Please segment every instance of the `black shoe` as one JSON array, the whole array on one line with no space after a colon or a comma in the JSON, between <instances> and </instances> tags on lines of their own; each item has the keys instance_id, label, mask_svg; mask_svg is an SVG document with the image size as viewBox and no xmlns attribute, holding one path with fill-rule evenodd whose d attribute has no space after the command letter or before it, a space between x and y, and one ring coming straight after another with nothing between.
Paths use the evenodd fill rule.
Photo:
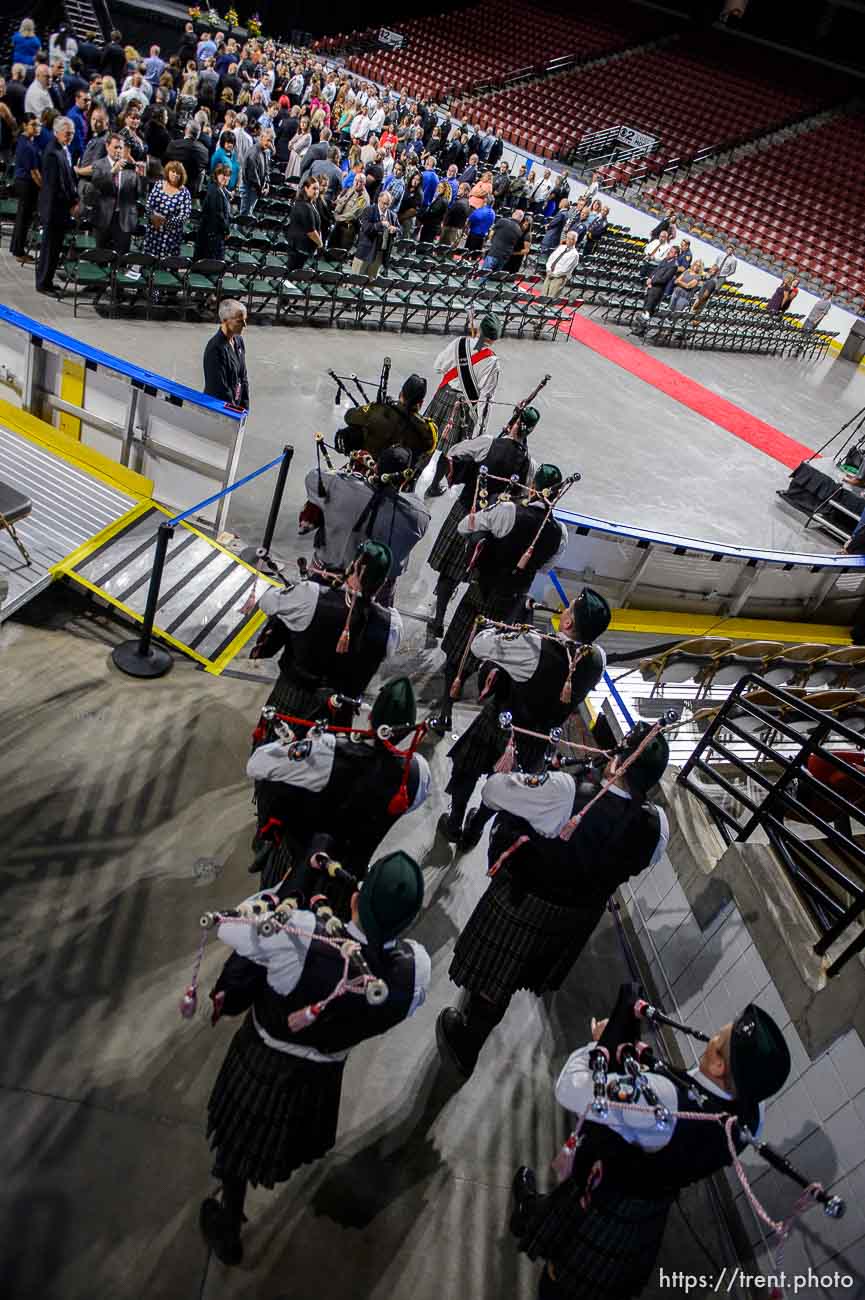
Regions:
<instances>
[{"instance_id":1,"label":"black shoe","mask_svg":"<svg viewBox=\"0 0 865 1300\"><path fill-rule=\"evenodd\" d=\"M452 717L444 715L435 715L429 718L428 723L429 727L441 738L443 738L452 725Z\"/></svg>"},{"instance_id":2,"label":"black shoe","mask_svg":"<svg viewBox=\"0 0 865 1300\"><path fill-rule=\"evenodd\" d=\"M445 494L446 489L443 485L432 483L426 490L424 494L424 499L436 498Z\"/></svg>"},{"instance_id":3,"label":"black shoe","mask_svg":"<svg viewBox=\"0 0 865 1300\"><path fill-rule=\"evenodd\" d=\"M223 1205L215 1198L204 1199L201 1206L199 1221L201 1232L209 1247L220 1261L229 1266L236 1266L241 1263L243 1256L243 1249L240 1237L240 1228L229 1216Z\"/></svg>"},{"instance_id":4,"label":"black shoe","mask_svg":"<svg viewBox=\"0 0 865 1300\"><path fill-rule=\"evenodd\" d=\"M447 1007L439 1015L436 1022L436 1041L441 1058L451 1065L465 1079L469 1079L477 1062L477 1052L472 1050L464 1041L466 1025L464 1014L454 1008Z\"/></svg>"},{"instance_id":5,"label":"black shoe","mask_svg":"<svg viewBox=\"0 0 865 1300\"><path fill-rule=\"evenodd\" d=\"M455 843L460 839L461 829L460 825L453 822L449 814L442 813L439 818L437 825L437 831L443 835L450 842Z\"/></svg>"},{"instance_id":6,"label":"black shoe","mask_svg":"<svg viewBox=\"0 0 865 1300\"><path fill-rule=\"evenodd\" d=\"M469 817L465 824L459 837L459 847L461 851L467 852L475 848L480 842L487 822L481 819L480 810L475 810Z\"/></svg>"},{"instance_id":7,"label":"black shoe","mask_svg":"<svg viewBox=\"0 0 865 1300\"><path fill-rule=\"evenodd\" d=\"M538 1193L536 1176L534 1170L522 1165L516 1172L512 1185L513 1206L509 1223L511 1233L517 1237L522 1237L527 1229L531 1213L537 1201Z\"/></svg>"}]
</instances>

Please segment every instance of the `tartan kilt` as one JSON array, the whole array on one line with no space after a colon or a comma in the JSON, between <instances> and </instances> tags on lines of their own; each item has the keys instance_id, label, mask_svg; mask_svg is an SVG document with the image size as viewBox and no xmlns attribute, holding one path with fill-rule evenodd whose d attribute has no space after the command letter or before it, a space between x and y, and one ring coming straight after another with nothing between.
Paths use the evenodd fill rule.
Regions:
<instances>
[{"instance_id":1,"label":"tartan kilt","mask_svg":"<svg viewBox=\"0 0 865 1300\"><path fill-rule=\"evenodd\" d=\"M317 715L316 710L321 708L321 697L319 692L314 689L308 688L294 681L281 672L266 702L280 713L301 718L315 719Z\"/></svg>"},{"instance_id":2,"label":"tartan kilt","mask_svg":"<svg viewBox=\"0 0 865 1300\"><path fill-rule=\"evenodd\" d=\"M477 581L471 581L451 619L441 645L449 663L458 667L468 642L477 633L477 615L483 615L493 620L511 623L514 618L525 606L526 592L494 592L485 597ZM478 661L474 655L468 654L462 678L467 679L478 669Z\"/></svg>"},{"instance_id":3,"label":"tartan kilt","mask_svg":"<svg viewBox=\"0 0 865 1300\"><path fill-rule=\"evenodd\" d=\"M493 878L456 941L449 976L455 984L497 1002L506 1002L518 989L527 989L538 995L559 988L600 918L600 911L587 916L585 909L563 907L518 889L505 865Z\"/></svg>"},{"instance_id":4,"label":"tartan kilt","mask_svg":"<svg viewBox=\"0 0 865 1300\"><path fill-rule=\"evenodd\" d=\"M473 775L477 777L491 773L507 747L508 733L499 726L498 719L503 707L493 700L486 703L482 709L448 752L453 765L450 783L447 787L447 793L454 794L451 783ZM516 736L516 759L521 770L529 772L540 770L547 747L547 742L524 736Z\"/></svg>"},{"instance_id":5,"label":"tartan kilt","mask_svg":"<svg viewBox=\"0 0 865 1300\"><path fill-rule=\"evenodd\" d=\"M250 1013L232 1040L209 1099L207 1136L216 1154L213 1175L220 1179L227 1175L270 1188L287 1179L299 1167L320 1158L335 1145L344 1062L322 1063L291 1055L269 1047L261 1040Z\"/></svg>"},{"instance_id":6,"label":"tartan kilt","mask_svg":"<svg viewBox=\"0 0 865 1300\"><path fill-rule=\"evenodd\" d=\"M458 389L448 385L437 389L424 413L424 418L430 419L435 423L439 436L437 450L447 453L450 448L471 435L474 429L475 419L474 409ZM444 433L453 413L453 423L449 433Z\"/></svg>"},{"instance_id":7,"label":"tartan kilt","mask_svg":"<svg viewBox=\"0 0 865 1300\"><path fill-rule=\"evenodd\" d=\"M469 541L457 531L457 527L469 511L459 497L452 505L450 511L441 526L428 559L430 567L444 577L456 583L466 582L468 577Z\"/></svg>"},{"instance_id":8,"label":"tartan kilt","mask_svg":"<svg viewBox=\"0 0 865 1300\"><path fill-rule=\"evenodd\" d=\"M603 1192L602 1186L593 1192L589 1209L584 1211L578 1202L585 1188L583 1182L570 1178L542 1200L538 1215L519 1247L532 1259L542 1258L552 1262L556 1277L556 1293L569 1300L630 1300L641 1293L649 1281L663 1237L670 1206L675 1198L668 1194L652 1199L626 1195L620 1191Z\"/></svg>"}]
</instances>

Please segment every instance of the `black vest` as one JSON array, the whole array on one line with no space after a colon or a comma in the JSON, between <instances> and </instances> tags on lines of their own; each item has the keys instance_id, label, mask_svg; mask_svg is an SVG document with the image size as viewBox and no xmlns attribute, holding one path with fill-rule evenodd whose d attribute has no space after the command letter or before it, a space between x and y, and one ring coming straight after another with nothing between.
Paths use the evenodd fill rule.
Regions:
<instances>
[{"instance_id":1,"label":"black vest","mask_svg":"<svg viewBox=\"0 0 865 1300\"><path fill-rule=\"evenodd\" d=\"M536 833L526 821L509 813L500 813L496 819L490 841L489 862L493 862L522 835L527 834L530 839L507 859L507 868L517 894L522 891L561 906L582 910L590 918L605 906L607 900L624 881L647 868L657 846L661 820L655 806L609 792L601 797L592 807L567 840L544 837ZM599 788L595 781L585 781L576 786L572 815L587 805Z\"/></svg>"},{"instance_id":2,"label":"black vest","mask_svg":"<svg viewBox=\"0 0 865 1300\"><path fill-rule=\"evenodd\" d=\"M533 675L527 682L515 683L509 697L507 707L512 714L514 726L544 732L561 725L598 682L603 672L600 652L593 647L576 665L571 682L571 700L567 704L560 699L561 692L568 678L570 663L568 647L563 643L546 638L541 641L540 659ZM572 642L570 655L579 654L580 646Z\"/></svg>"},{"instance_id":3,"label":"black vest","mask_svg":"<svg viewBox=\"0 0 865 1300\"><path fill-rule=\"evenodd\" d=\"M281 781L259 780L256 784L256 800L260 824L272 817L280 819L298 857L314 832L324 831L333 838L333 855L353 874L363 877L378 844L401 814L389 812L390 801L400 788L405 761L390 753L380 744L355 744L337 741L331 775L321 791L313 792ZM408 774L407 793L410 804L418 789L418 767L413 763Z\"/></svg>"},{"instance_id":4,"label":"black vest","mask_svg":"<svg viewBox=\"0 0 865 1300\"><path fill-rule=\"evenodd\" d=\"M405 941L399 941L391 948L375 953L365 946L362 950L370 969L388 984L388 1000L377 1006L370 1005L362 994L347 993L332 1001L317 1019L299 1032L292 1034L287 1021L289 1014L326 998L341 976L343 961L337 948L323 942L312 941L301 977L293 992L287 995L278 994L267 984L262 985L254 1003L254 1012L259 1025L270 1037L298 1046L309 1047L326 1054L344 1051L364 1040L381 1034L406 1018L414 995L415 969L413 950ZM323 928L317 924L315 933L324 934Z\"/></svg>"},{"instance_id":5,"label":"black vest","mask_svg":"<svg viewBox=\"0 0 865 1300\"><path fill-rule=\"evenodd\" d=\"M391 616L389 611L370 600L358 598L351 618L349 651L343 654L337 653L337 645L345 624L348 608L344 589L335 590L322 588L311 625L302 632L291 631L288 645L280 661L281 673L307 689L327 689L356 698L363 692L386 655Z\"/></svg>"},{"instance_id":6,"label":"black vest","mask_svg":"<svg viewBox=\"0 0 865 1300\"><path fill-rule=\"evenodd\" d=\"M488 504L492 504L506 488L505 484L495 481L499 478L510 479L515 476L522 485L526 483L530 466L530 459L525 442L500 434L493 440L484 460L480 463L469 457L454 457L451 461L453 483L464 483L459 499L469 511L475 498L475 490L480 474L481 464L485 464L490 474L495 477L488 480Z\"/></svg>"},{"instance_id":7,"label":"black vest","mask_svg":"<svg viewBox=\"0 0 865 1300\"><path fill-rule=\"evenodd\" d=\"M517 504L513 528L505 537L498 539L489 534L485 534L474 566L474 570L484 594L513 591L517 593L528 589L536 573L554 557L561 542L561 530L553 515L549 515L541 528L545 515L545 509ZM534 549L524 570L517 567L522 556L534 542Z\"/></svg>"}]
</instances>

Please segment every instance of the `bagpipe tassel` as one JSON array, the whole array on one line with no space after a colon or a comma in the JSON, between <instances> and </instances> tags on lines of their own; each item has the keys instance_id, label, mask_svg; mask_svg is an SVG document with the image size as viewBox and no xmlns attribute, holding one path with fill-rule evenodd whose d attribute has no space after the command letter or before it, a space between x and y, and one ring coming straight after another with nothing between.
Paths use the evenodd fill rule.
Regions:
<instances>
[{"instance_id":1,"label":"bagpipe tassel","mask_svg":"<svg viewBox=\"0 0 865 1300\"><path fill-rule=\"evenodd\" d=\"M534 545L528 547L517 563L516 568L519 570L525 570L529 565L531 561L534 549Z\"/></svg>"},{"instance_id":2,"label":"bagpipe tassel","mask_svg":"<svg viewBox=\"0 0 865 1300\"><path fill-rule=\"evenodd\" d=\"M407 785L404 777L398 790L392 797L388 805L388 811L389 815L396 817L400 816L407 812L409 807L409 802Z\"/></svg>"},{"instance_id":3,"label":"bagpipe tassel","mask_svg":"<svg viewBox=\"0 0 865 1300\"><path fill-rule=\"evenodd\" d=\"M321 1004L315 1003L289 1014L287 1021L290 1032L299 1033L315 1021L321 1012Z\"/></svg>"},{"instance_id":4,"label":"bagpipe tassel","mask_svg":"<svg viewBox=\"0 0 865 1300\"><path fill-rule=\"evenodd\" d=\"M496 773L509 773L513 771L516 755L516 749L513 730L511 730L505 749L493 768Z\"/></svg>"},{"instance_id":5,"label":"bagpipe tassel","mask_svg":"<svg viewBox=\"0 0 865 1300\"><path fill-rule=\"evenodd\" d=\"M530 839L528 835L521 835L515 840L511 846L502 853L496 861L489 868L487 872L488 877L494 877L508 858Z\"/></svg>"},{"instance_id":6,"label":"bagpipe tassel","mask_svg":"<svg viewBox=\"0 0 865 1300\"><path fill-rule=\"evenodd\" d=\"M186 989L179 1006L180 1014L184 1019L190 1019L195 1016L197 1008L197 990L195 985L191 984Z\"/></svg>"},{"instance_id":7,"label":"bagpipe tassel","mask_svg":"<svg viewBox=\"0 0 865 1300\"><path fill-rule=\"evenodd\" d=\"M572 702L572 690L571 677L569 673L568 677L567 677L560 693L560 700L562 703L569 704Z\"/></svg>"},{"instance_id":8,"label":"bagpipe tassel","mask_svg":"<svg viewBox=\"0 0 865 1300\"><path fill-rule=\"evenodd\" d=\"M340 654L344 654L348 653L350 645L350 632L347 624L341 633L337 643L336 653Z\"/></svg>"},{"instance_id":9,"label":"bagpipe tassel","mask_svg":"<svg viewBox=\"0 0 865 1300\"><path fill-rule=\"evenodd\" d=\"M551 1163L551 1167L559 1183L566 1181L572 1174L578 1142L577 1134L572 1132Z\"/></svg>"},{"instance_id":10,"label":"bagpipe tassel","mask_svg":"<svg viewBox=\"0 0 865 1300\"><path fill-rule=\"evenodd\" d=\"M559 839L568 842L581 821L582 813L570 818L565 824L559 834Z\"/></svg>"},{"instance_id":11,"label":"bagpipe tassel","mask_svg":"<svg viewBox=\"0 0 865 1300\"><path fill-rule=\"evenodd\" d=\"M458 700L461 696L463 683L461 675L458 674L452 682L449 692L449 698L453 701Z\"/></svg>"}]
</instances>

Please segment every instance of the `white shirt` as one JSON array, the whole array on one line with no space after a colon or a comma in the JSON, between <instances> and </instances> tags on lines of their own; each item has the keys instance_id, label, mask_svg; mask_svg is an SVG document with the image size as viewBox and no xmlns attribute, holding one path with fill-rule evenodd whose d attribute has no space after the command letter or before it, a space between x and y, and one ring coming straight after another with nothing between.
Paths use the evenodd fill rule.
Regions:
<instances>
[{"instance_id":1,"label":"white shirt","mask_svg":"<svg viewBox=\"0 0 865 1300\"><path fill-rule=\"evenodd\" d=\"M577 245L571 246L562 243L551 253L546 262L546 270L548 275L565 276L569 274L573 268L579 264L580 257Z\"/></svg>"},{"instance_id":2,"label":"white shirt","mask_svg":"<svg viewBox=\"0 0 865 1300\"><path fill-rule=\"evenodd\" d=\"M366 139L370 129L370 119L365 113L361 111L351 120L350 127L350 135L353 140Z\"/></svg>"},{"instance_id":3,"label":"white shirt","mask_svg":"<svg viewBox=\"0 0 865 1300\"><path fill-rule=\"evenodd\" d=\"M290 758L286 744L277 740L258 747L247 762L247 776L254 780L278 781L316 794L325 788L331 776L338 750L350 747L353 753L357 753L358 743L345 736L336 736L330 733L314 734L308 737L310 744L309 753L301 759ZM427 799L431 788L431 774L428 761L416 752L412 757L412 767L417 777L416 793L406 812L410 812L420 807ZM362 742L372 754L372 742Z\"/></svg>"},{"instance_id":4,"label":"white shirt","mask_svg":"<svg viewBox=\"0 0 865 1300\"><path fill-rule=\"evenodd\" d=\"M240 919L231 919L221 922L217 936L240 955L266 968L268 985L277 993L285 996L292 992L301 978L317 921L313 912L298 909L291 913L290 925L300 934L287 934L283 931L266 938L259 934L256 927ZM406 1017L413 1015L425 1000L431 977L431 963L426 950L415 941L407 940L414 956L415 974L413 997ZM266 1033L256 1020L256 1028L263 1041L275 1050L323 1062L345 1060L348 1050L327 1055L312 1048L277 1039ZM337 948L333 946L334 962L334 985L341 976L343 961ZM350 922L346 927L353 938L364 944L367 938L360 927ZM251 895L242 905L241 909L260 899L265 891ZM383 945L386 950L394 946L393 941Z\"/></svg>"},{"instance_id":5,"label":"white shirt","mask_svg":"<svg viewBox=\"0 0 865 1300\"><path fill-rule=\"evenodd\" d=\"M540 660L544 638L537 632L530 630L513 633L507 633L492 627L478 632L472 642L472 654L480 661L492 662L503 669L514 682L526 682L534 676ZM606 656L601 646L594 646L595 651L602 656L602 672L606 665ZM576 642L564 637L557 637L563 646L577 646Z\"/></svg>"},{"instance_id":6,"label":"white shirt","mask_svg":"<svg viewBox=\"0 0 865 1300\"><path fill-rule=\"evenodd\" d=\"M647 261L652 261L659 264L664 261L671 245L668 241L662 242L659 238L647 244L644 250L644 256Z\"/></svg>"},{"instance_id":7,"label":"white shirt","mask_svg":"<svg viewBox=\"0 0 865 1300\"><path fill-rule=\"evenodd\" d=\"M572 815L577 781L567 772L550 772L542 785L530 785L523 773L497 773L487 779L482 789L482 800L488 807L497 811L506 811L529 822L534 830L544 838L556 838ZM662 809L653 804L659 818L659 839L647 868L655 865L665 853L669 837L669 825ZM629 793L613 785L603 797L610 795L630 800Z\"/></svg>"},{"instance_id":8,"label":"white shirt","mask_svg":"<svg viewBox=\"0 0 865 1300\"><path fill-rule=\"evenodd\" d=\"M589 1112L587 1119L592 1123L600 1124L619 1134L624 1140L649 1152L661 1150L672 1138L677 1122L674 1112L678 1109L678 1094L675 1085L666 1076L649 1071L647 1075L651 1087L657 1096L659 1103L671 1111L671 1122L662 1129L657 1128L653 1111L642 1098L636 1104L648 1108L640 1111L623 1109L609 1101L606 1118ZM555 1089L556 1101L574 1115L582 1115L591 1105L594 1098L594 1082L588 1060L595 1044L590 1043L576 1051L569 1057L558 1078ZM689 1073L705 1090L723 1099L733 1099L697 1069ZM764 1109L761 1103L757 1133L762 1127ZM607 1077L612 1082L624 1076L611 1072Z\"/></svg>"},{"instance_id":9,"label":"white shirt","mask_svg":"<svg viewBox=\"0 0 865 1300\"><path fill-rule=\"evenodd\" d=\"M478 532L487 532L498 539L506 537L513 529L516 516L516 503L510 500L500 501L482 511L467 515L458 525L457 532L466 537ZM553 557L547 561L547 565L552 564L565 549L568 542L568 534L563 525L555 521L560 533L560 543ZM535 501L528 507L539 512L546 509L545 504Z\"/></svg>"},{"instance_id":10,"label":"white shirt","mask_svg":"<svg viewBox=\"0 0 865 1300\"><path fill-rule=\"evenodd\" d=\"M378 134L385 120L385 112L383 108L379 107L374 112L370 120L370 129Z\"/></svg>"},{"instance_id":11,"label":"white shirt","mask_svg":"<svg viewBox=\"0 0 865 1300\"><path fill-rule=\"evenodd\" d=\"M269 616L278 616L291 631L304 631L312 624L319 599L325 588L319 583L307 581L295 584L289 588L270 586L259 601L259 608ZM390 657L396 653L402 641L403 625L398 611L394 608L386 611L391 619L386 648L386 657Z\"/></svg>"},{"instance_id":12,"label":"white shirt","mask_svg":"<svg viewBox=\"0 0 865 1300\"><path fill-rule=\"evenodd\" d=\"M34 114L40 119L43 112L47 109L54 110L54 104L48 91L35 78L26 91L24 104L25 112Z\"/></svg>"},{"instance_id":13,"label":"white shirt","mask_svg":"<svg viewBox=\"0 0 865 1300\"><path fill-rule=\"evenodd\" d=\"M499 362L494 353L492 355L472 363L472 374L479 393L479 400L494 396L499 378ZM459 340L455 339L447 344L435 358L434 368L437 373L444 374L454 368L458 368L458 348ZM458 374L449 384L462 393L462 385ZM472 355L478 350L476 339L471 339L470 344Z\"/></svg>"}]
</instances>

